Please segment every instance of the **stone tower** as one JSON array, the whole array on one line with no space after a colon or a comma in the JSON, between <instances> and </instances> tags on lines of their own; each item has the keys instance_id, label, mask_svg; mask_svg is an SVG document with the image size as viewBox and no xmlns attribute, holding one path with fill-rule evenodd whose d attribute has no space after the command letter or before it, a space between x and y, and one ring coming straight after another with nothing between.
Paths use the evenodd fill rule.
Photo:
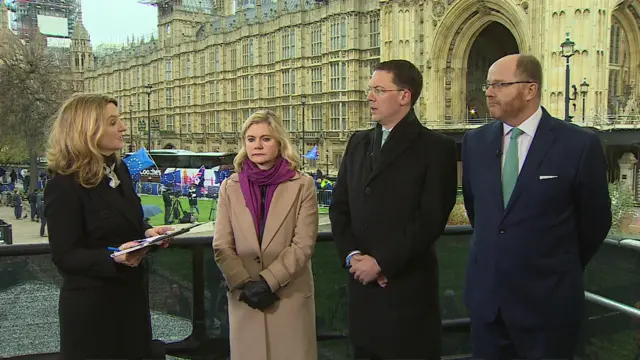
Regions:
<instances>
[{"instance_id":1,"label":"stone tower","mask_svg":"<svg viewBox=\"0 0 640 360\"><path fill-rule=\"evenodd\" d=\"M8 16L8 10L3 0L0 0L0 31L5 29L9 29Z\"/></svg>"},{"instance_id":2,"label":"stone tower","mask_svg":"<svg viewBox=\"0 0 640 360\"><path fill-rule=\"evenodd\" d=\"M74 91L84 91L83 80L83 75L86 70L93 67L93 60L92 51L89 33L83 25L82 12L82 8L79 6L79 13L77 21L75 25L71 39L71 68L74 81Z\"/></svg>"},{"instance_id":3,"label":"stone tower","mask_svg":"<svg viewBox=\"0 0 640 360\"><path fill-rule=\"evenodd\" d=\"M166 0L157 2L158 12L158 37L160 48L170 49L175 46L190 42L206 33L207 25L210 24L213 18L212 11L219 7L214 0Z\"/></svg>"}]
</instances>

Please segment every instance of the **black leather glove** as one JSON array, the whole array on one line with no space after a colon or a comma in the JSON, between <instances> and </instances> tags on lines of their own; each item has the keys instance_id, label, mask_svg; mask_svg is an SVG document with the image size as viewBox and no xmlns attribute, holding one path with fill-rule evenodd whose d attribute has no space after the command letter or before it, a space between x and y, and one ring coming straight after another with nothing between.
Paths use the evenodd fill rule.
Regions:
<instances>
[{"instance_id":1,"label":"black leather glove","mask_svg":"<svg viewBox=\"0 0 640 360\"><path fill-rule=\"evenodd\" d=\"M274 304L274 303L280 299L279 296L272 292L268 284L264 278L260 277L260 280L250 281L246 283L242 291L239 300L244 302L252 308L263 311Z\"/></svg>"}]
</instances>

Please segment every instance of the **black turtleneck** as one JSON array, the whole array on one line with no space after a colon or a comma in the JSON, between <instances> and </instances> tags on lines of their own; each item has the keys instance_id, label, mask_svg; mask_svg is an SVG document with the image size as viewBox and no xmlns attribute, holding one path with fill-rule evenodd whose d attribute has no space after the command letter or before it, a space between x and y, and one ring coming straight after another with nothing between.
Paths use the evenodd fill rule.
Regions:
<instances>
[{"instance_id":1,"label":"black turtleneck","mask_svg":"<svg viewBox=\"0 0 640 360\"><path fill-rule=\"evenodd\" d=\"M115 164L117 160L115 153L108 156L103 155L103 159L106 165L110 167L111 167L111 165Z\"/></svg>"}]
</instances>

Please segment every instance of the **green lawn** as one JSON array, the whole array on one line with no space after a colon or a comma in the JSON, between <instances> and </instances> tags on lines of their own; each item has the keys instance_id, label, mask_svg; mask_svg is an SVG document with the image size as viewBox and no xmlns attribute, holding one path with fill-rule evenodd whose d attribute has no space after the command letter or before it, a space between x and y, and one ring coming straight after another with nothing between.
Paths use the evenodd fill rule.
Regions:
<instances>
[{"instance_id":1,"label":"green lawn","mask_svg":"<svg viewBox=\"0 0 640 360\"><path fill-rule=\"evenodd\" d=\"M163 213L153 216L150 223L154 226L164 225L164 204L161 196L141 194L140 196L143 205L154 205L163 210ZM215 220L216 206L217 202L215 200L204 198L198 198L198 205L200 212L199 221L204 222L204 221ZM188 212L190 208L186 197L181 197L179 200L184 210ZM319 214L328 214L329 210L329 207L319 207ZM211 211L213 207L213 213Z\"/></svg>"},{"instance_id":2,"label":"green lawn","mask_svg":"<svg viewBox=\"0 0 640 360\"><path fill-rule=\"evenodd\" d=\"M162 209L163 213L153 216L150 220L151 225L155 226L164 225L164 204L161 196L158 196L141 194L140 196L143 205L155 205ZM198 220L201 222L205 222L211 220L215 220L216 204L215 200L204 198L198 198L198 205L200 212ZM179 199L183 209L188 212L190 208L187 197L180 197ZM213 207L213 213L211 211Z\"/></svg>"}]
</instances>

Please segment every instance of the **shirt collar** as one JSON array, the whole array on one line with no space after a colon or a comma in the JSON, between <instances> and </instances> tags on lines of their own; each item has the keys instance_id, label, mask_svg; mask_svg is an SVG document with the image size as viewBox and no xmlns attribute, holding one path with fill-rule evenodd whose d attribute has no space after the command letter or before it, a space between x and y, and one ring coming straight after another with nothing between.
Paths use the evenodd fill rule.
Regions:
<instances>
[{"instance_id":1,"label":"shirt collar","mask_svg":"<svg viewBox=\"0 0 640 360\"><path fill-rule=\"evenodd\" d=\"M538 107L537 111L517 127L529 136L534 137L535 134L543 113L541 107ZM510 133L510 132L513 127L503 122L503 135L505 136Z\"/></svg>"}]
</instances>

